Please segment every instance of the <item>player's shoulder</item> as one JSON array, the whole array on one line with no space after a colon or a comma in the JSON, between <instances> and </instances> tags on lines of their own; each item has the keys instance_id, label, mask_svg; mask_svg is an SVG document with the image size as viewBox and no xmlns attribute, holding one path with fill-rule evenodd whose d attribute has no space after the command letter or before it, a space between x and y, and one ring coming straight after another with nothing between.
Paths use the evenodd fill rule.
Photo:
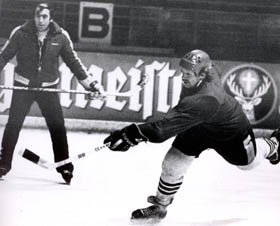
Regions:
<instances>
[{"instance_id":1,"label":"player's shoulder","mask_svg":"<svg viewBox=\"0 0 280 226\"><path fill-rule=\"evenodd\" d=\"M219 102L219 97L218 99L217 95L214 95L210 93L199 94L198 92L198 94L189 96L185 96L181 98L181 102L183 103L187 103L195 105L198 105L202 103L210 103Z\"/></svg>"},{"instance_id":2,"label":"player's shoulder","mask_svg":"<svg viewBox=\"0 0 280 226\"><path fill-rule=\"evenodd\" d=\"M22 25L18 25L20 26L16 26L11 32L11 35L15 34L16 32L20 32L22 27L24 26Z\"/></svg>"},{"instance_id":3,"label":"player's shoulder","mask_svg":"<svg viewBox=\"0 0 280 226\"><path fill-rule=\"evenodd\" d=\"M218 99L214 96L208 95L195 95L191 96L187 96L181 99L176 107L176 109L178 109L183 112L191 112L189 111L198 112L204 112L206 108L207 109L218 109L221 104Z\"/></svg>"},{"instance_id":4,"label":"player's shoulder","mask_svg":"<svg viewBox=\"0 0 280 226\"><path fill-rule=\"evenodd\" d=\"M203 110L210 107L213 108L218 108L221 104L220 100L215 96L211 95L205 95L201 96L197 96L197 98L193 99L192 98L192 103L197 109L201 109Z\"/></svg>"},{"instance_id":5,"label":"player's shoulder","mask_svg":"<svg viewBox=\"0 0 280 226\"><path fill-rule=\"evenodd\" d=\"M61 27L60 37L62 40L63 41L72 47L73 47L73 44L71 38L69 34L65 29Z\"/></svg>"},{"instance_id":6,"label":"player's shoulder","mask_svg":"<svg viewBox=\"0 0 280 226\"><path fill-rule=\"evenodd\" d=\"M20 26L16 26L11 32L9 38L10 39L13 37L20 35L23 31L22 27L23 29L23 25L18 25Z\"/></svg>"}]
</instances>

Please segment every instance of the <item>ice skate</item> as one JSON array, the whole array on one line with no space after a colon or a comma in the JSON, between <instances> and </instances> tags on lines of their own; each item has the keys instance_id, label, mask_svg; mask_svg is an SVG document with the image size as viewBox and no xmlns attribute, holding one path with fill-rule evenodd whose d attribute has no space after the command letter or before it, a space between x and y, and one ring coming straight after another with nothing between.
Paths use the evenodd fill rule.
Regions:
<instances>
[{"instance_id":1,"label":"ice skate","mask_svg":"<svg viewBox=\"0 0 280 226\"><path fill-rule=\"evenodd\" d=\"M157 205L153 205L146 208L138 209L132 212L132 214L131 219L135 220L136 219L146 219L159 220L163 219L167 215L167 211L165 207Z\"/></svg>"},{"instance_id":2,"label":"ice skate","mask_svg":"<svg viewBox=\"0 0 280 226\"><path fill-rule=\"evenodd\" d=\"M269 160L271 164L275 165L279 163L280 161L280 147L279 143L280 139L280 129L278 129L274 131L273 132L271 135L271 140L277 140L278 142L277 151L275 153L268 157L268 161Z\"/></svg>"},{"instance_id":3,"label":"ice skate","mask_svg":"<svg viewBox=\"0 0 280 226\"><path fill-rule=\"evenodd\" d=\"M150 203L154 204L146 208L138 209L132 212L131 219L134 220L146 220L159 221L167 216L167 205L163 205L158 202L155 196L149 196L147 201Z\"/></svg>"}]
</instances>

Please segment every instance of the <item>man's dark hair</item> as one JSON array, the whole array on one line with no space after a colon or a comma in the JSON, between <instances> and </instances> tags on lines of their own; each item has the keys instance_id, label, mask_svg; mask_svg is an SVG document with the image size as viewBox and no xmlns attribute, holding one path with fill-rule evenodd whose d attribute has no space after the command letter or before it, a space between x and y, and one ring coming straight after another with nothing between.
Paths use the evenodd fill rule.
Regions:
<instances>
[{"instance_id":1,"label":"man's dark hair","mask_svg":"<svg viewBox=\"0 0 280 226\"><path fill-rule=\"evenodd\" d=\"M34 12L34 16L35 15L41 12L42 10L47 9L50 11L50 16L52 19L53 15L53 10L49 3L47 2L40 2L42 3L38 3L35 8Z\"/></svg>"}]
</instances>

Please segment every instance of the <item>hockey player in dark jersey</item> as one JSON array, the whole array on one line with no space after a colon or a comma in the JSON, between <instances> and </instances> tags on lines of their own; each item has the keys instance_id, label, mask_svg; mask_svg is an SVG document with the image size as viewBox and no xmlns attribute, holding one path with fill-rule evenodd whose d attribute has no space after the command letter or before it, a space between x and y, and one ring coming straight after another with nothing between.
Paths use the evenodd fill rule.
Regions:
<instances>
[{"instance_id":1,"label":"hockey player in dark jersey","mask_svg":"<svg viewBox=\"0 0 280 226\"><path fill-rule=\"evenodd\" d=\"M132 214L132 219L161 219L165 217L167 213L167 206L171 204L175 194L182 184L184 175L191 164L203 151L209 148L214 150L228 162L245 170L253 168L259 164L262 160L267 159L273 164L279 163L279 129L273 132L270 138L255 138L252 128L239 103L224 91L217 68L212 62L208 54L200 50L193 50L185 55L180 61L180 65L182 73L182 89L180 99L177 105L161 119L156 121L137 125L132 124L120 130L115 131L103 141L110 144L109 148L114 151L125 151L142 141L158 143L163 142L169 138L176 136L162 163L162 170L156 195L148 197L148 202L153 204L146 208L135 210Z\"/></svg>"}]
</instances>

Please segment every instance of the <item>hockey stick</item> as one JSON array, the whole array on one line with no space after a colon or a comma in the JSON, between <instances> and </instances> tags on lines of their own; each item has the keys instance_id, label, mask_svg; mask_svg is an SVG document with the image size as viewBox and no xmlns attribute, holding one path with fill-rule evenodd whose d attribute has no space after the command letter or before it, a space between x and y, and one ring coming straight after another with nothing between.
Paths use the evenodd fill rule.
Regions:
<instances>
[{"instance_id":1,"label":"hockey stick","mask_svg":"<svg viewBox=\"0 0 280 226\"><path fill-rule=\"evenodd\" d=\"M99 146L95 147L93 150L86 152L81 153L77 155L73 156L69 158L55 163L51 163L37 155L37 154L28 149L24 149L19 151L18 154L24 158L34 163L35 164L40 166L46 169L52 170L57 168L58 167L65 165L73 161L86 157L88 154L93 153L93 151L97 152L103 149L108 147L110 143L106 143L106 144Z\"/></svg>"},{"instance_id":2,"label":"hockey stick","mask_svg":"<svg viewBox=\"0 0 280 226\"><path fill-rule=\"evenodd\" d=\"M14 86L10 86L0 85L0 89L16 90L25 91L45 92L64 93L80 94L89 95L93 93L94 92L83 90L84 91L69 89L57 89L53 88L35 87L30 87ZM109 96L130 97L136 94L145 86L149 79L149 76L146 72L145 74L141 74L141 76L140 80L135 86L131 88L131 90L124 92L106 92L102 95L98 95L94 98L104 99L103 97ZM159 71L161 71L168 63L169 62L165 62ZM144 62L140 59L138 63L137 61L137 65L140 65Z\"/></svg>"},{"instance_id":3,"label":"hockey stick","mask_svg":"<svg viewBox=\"0 0 280 226\"><path fill-rule=\"evenodd\" d=\"M85 91L74 90L68 89L70 90L64 89L47 88L35 87L30 87L12 86L8 86L0 85L0 89L7 89L12 90L27 91L44 92L64 93L79 94L83 94L88 95L92 93L92 92L84 90ZM116 92L107 92L106 91L105 96L129 96L130 93L128 92L120 93Z\"/></svg>"},{"instance_id":4,"label":"hockey stick","mask_svg":"<svg viewBox=\"0 0 280 226\"><path fill-rule=\"evenodd\" d=\"M80 94L89 95L93 92L84 90L85 91L74 90L68 89L70 90L65 89L45 88L30 87L12 86L8 86L0 85L0 89L18 90L22 91L26 91L45 92L64 93ZM128 97L132 96L142 89L147 82L148 80L148 76L143 76L143 79L140 80L138 84L129 91L123 92L105 92L104 94L105 98L107 96L111 96Z\"/></svg>"},{"instance_id":5,"label":"hockey stick","mask_svg":"<svg viewBox=\"0 0 280 226\"><path fill-rule=\"evenodd\" d=\"M82 91L79 90L65 89L46 88L42 87L32 87L12 86L8 86L0 85L0 89L18 90L22 91L26 91L45 92L64 93L80 94L89 95L93 93L94 92L84 90ZM148 81L149 78L147 74L143 74L140 79L136 86L132 87L130 91L122 92L105 92L104 94L105 98L107 96L114 96L125 97L129 97L134 95L143 88ZM95 97L98 98L99 98L99 96Z\"/></svg>"},{"instance_id":6,"label":"hockey stick","mask_svg":"<svg viewBox=\"0 0 280 226\"><path fill-rule=\"evenodd\" d=\"M86 156L86 153L82 153L62 161L55 163L50 163L46 160L45 160L33 152L27 149L25 149L20 151L19 150L19 155L20 155L30 161L44 168L49 169L53 169L71 162L78 159L82 158ZM135 90L131 91L125 92L126 95L129 94L128 96L130 96L136 92L137 91L142 89L143 87L147 82L149 78L147 75L145 75L141 77L141 78L137 85L136 84ZM104 145L94 148L95 151L98 151L109 146L109 144L104 144ZM166 63L165 62L161 68L161 70L168 64ZM74 93L80 92L75 90ZM38 88L41 89L45 89L43 88ZM123 93L118 93L121 94L125 94ZM1 85L0 87L1 89Z\"/></svg>"}]
</instances>

